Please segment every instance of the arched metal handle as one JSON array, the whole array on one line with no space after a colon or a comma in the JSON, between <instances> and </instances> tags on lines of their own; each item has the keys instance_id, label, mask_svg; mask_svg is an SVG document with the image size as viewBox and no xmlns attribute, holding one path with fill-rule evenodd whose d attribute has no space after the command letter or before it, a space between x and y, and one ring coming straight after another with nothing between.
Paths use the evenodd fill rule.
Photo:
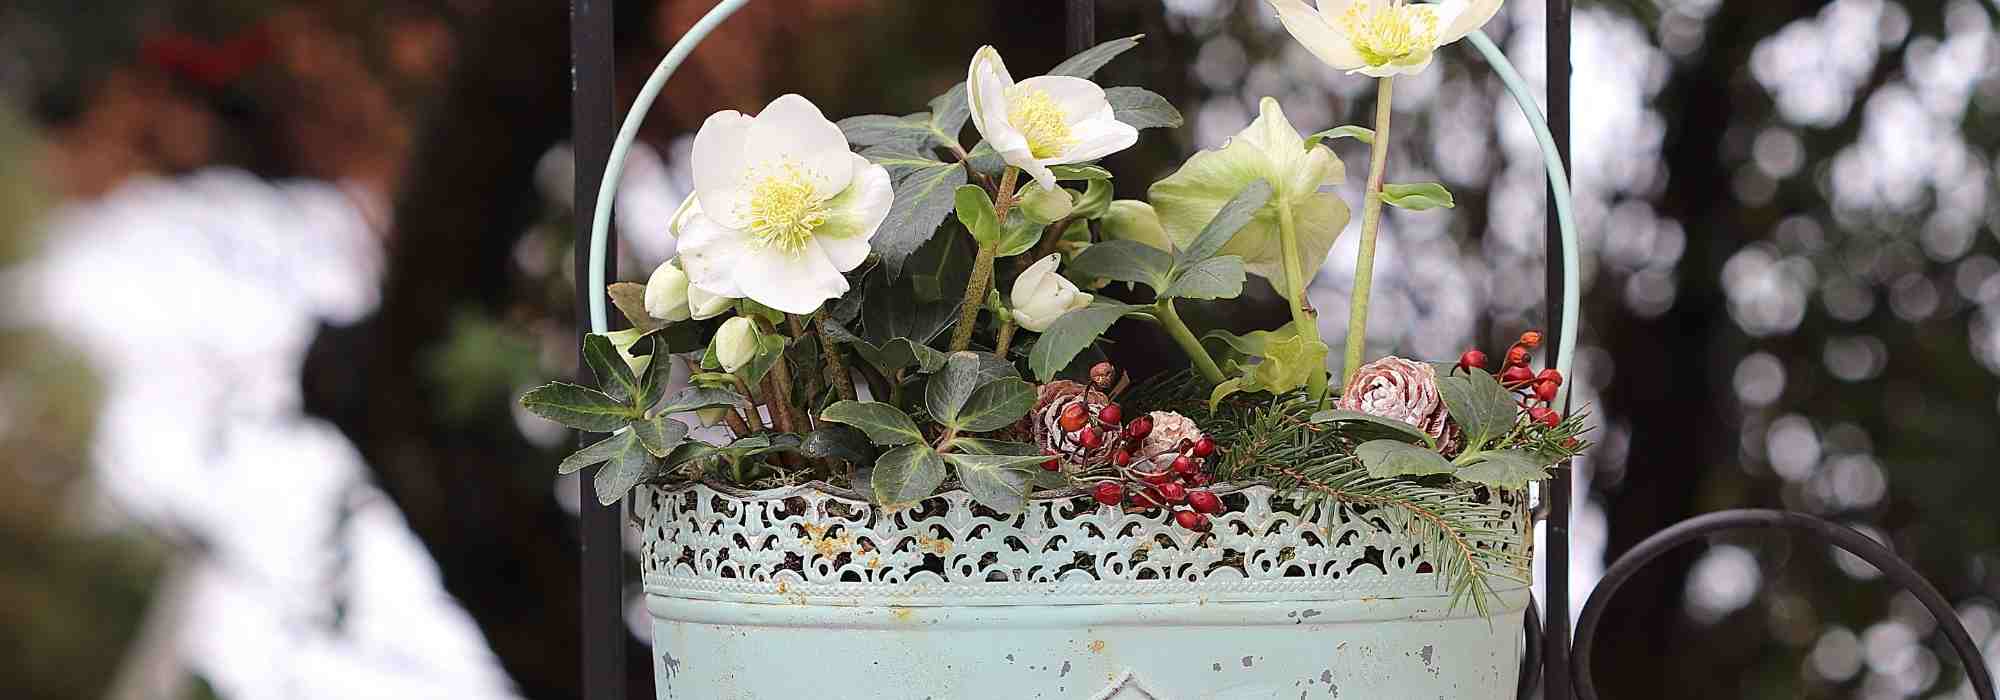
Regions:
<instances>
[{"instance_id":1,"label":"arched metal handle","mask_svg":"<svg viewBox=\"0 0 2000 700\"><path fill-rule=\"evenodd\" d=\"M1983 700L1996 700L1993 682L1979 649L1958 618L1952 605L1917 571L1884 546L1856 530L1814 516L1777 510L1743 509L1706 514L1678 523L1644 540L1610 566L1585 605L1576 625L1572 674L1577 697L1583 700L1599 700L1590 671L1594 634L1606 606L1621 586L1643 567L1675 547L1721 531L1752 529L1787 529L1821 539L1860 558L1879 569L1891 581L1913 594L1932 614L1962 662L1977 697Z\"/></svg>"}]
</instances>

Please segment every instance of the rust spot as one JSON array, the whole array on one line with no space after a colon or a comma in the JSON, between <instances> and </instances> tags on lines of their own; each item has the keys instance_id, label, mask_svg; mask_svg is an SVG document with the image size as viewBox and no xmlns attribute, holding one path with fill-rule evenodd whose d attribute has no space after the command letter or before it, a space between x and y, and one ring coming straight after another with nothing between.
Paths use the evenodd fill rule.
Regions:
<instances>
[{"instance_id":1,"label":"rust spot","mask_svg":"<svg viewBox=\"0 0 2000 700\"><path fill-rule=\"evenodd\" d=\"M912 621L914 609L902 607L891 607L891 616L897 621L906 623Z\"/></svg>"},{"instance_id":2,"label":"rust spot","mask_svg":"<svg viewBox=\"0 0 2000 700\"><path fill-rule=\"evenodd\" d=\"M1087 646L1092 653L1102 653L1106 646L1106 643L1102 640L1094 640Z\"/></svg>"},{"instance_id":3,"label":"rust spot","mask_svg":"<svg viewBox=\"0 0 2000 700\"><path fill-rule=\"evenodd\" d=\"M942 555L952 550L953 544L951 540L939 539L920 535L917 539L918 547L924 550L928 550L935 554Z\"/></svg>"}]
</instances>

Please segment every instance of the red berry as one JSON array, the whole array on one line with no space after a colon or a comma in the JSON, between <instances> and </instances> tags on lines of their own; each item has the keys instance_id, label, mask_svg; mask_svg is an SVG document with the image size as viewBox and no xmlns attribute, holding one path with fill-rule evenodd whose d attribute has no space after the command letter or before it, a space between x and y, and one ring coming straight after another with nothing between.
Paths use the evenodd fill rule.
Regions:
<instances>
[{"instance_id":1,"label":"red berry","mask_svg":"<svg viewBox=\"0 0 2000 700\"><path fill-rule=\"evenodd\" d=\"M1561 417L1557 412L1547 408L1539 406L1533 406L1528 409L1530 419L1552 428L1560 423Z\"/></svg>"},{"instance_id":2,"label":"red berry","mask_svg":"<svg viewBox=\"0 0 2000 700\"><path fill-rule=\"evenodd\" d=\"M1105 505L1116 505L1122 501L1124 496L1124 488L1116 482L1106 481L1098 484L1093 490L1093 496L1096 501Z\"/></svg>"},{"instance_id":3,"label":"red berry","mask_svg":"<svg viewBox=\"0 0 2000 700\"><path fill-rule=\"evenodd\" d=\"M1202 437L1194 443L1191 451L1194 456L1200 458L1205 458L1210 456L1214 453L1215 447L1213 440L1207 437Z\"/></svg>"},{"instance_id":4,"label":"red berry","mask_svg":"<svg viewBox=\"0 0 2000 700\"><path fill-rule=\"evenodd\" d=\"M1557 369L1549 368L1542 371L1537 375L1537 379L1542 382L1546 382L1555 385L1560 385L1564 379L1561 374Z\"/></svg>"},{"instance_id":5,"label":"red berry","mask_svg":"<svg viewBox=\"0 0 2000 700\"><path fill-rule=\"evenodd\" d=\"M1574 449L1580 445L1578 438L1572 437L1566 439L1562 445L1567 449Z\"/></svg>"},{"instance_id":6,"label":"red berry","mask_svg":"<svg viewBox=\"0 0 2000 700\"><path fill-rule=\"evenodd\" d=\"M1160 471L1140 474L1140 479L1149 483L1156 484L1160 484L1170 482L1175 478L1171 471Z\"/></svg>"},{"instance_id":7,"label":"red berry","mask_svg":"<svg viewBox=\"0 0 2000 700\"><path fill-rule=\"evenodd\" d=\"M1138 416L1126 426L1125 431L1126 437L1131 440L1143 440L1150 432L1153 426L1150 416Z\"/></svg>"},{"instance_id":8,"label":"red berry","mask_svg":"<svg viewBox=\"0 0 2000 700\"><path fill-rule=\"evenodd\" d=\"M1122 409L1116 404L1108 404L1101 409L1098 414L1098 418L1101 422L1114 425L1122 423Z\"/></svg>"},{"instance_id":9,"label":"red berry","mask_svg":"<svg viewBox=\"0 0 2000 700\"><path fill-rule=\"evenodd\" d=\"M1189 510L1175 512L1175 520L1178 525L1186 529L1198 532L1205 531L1209 528L1208 517L1204 514Z\"/></svg>"},{"instance_id":10,"label":"red berry","mask_svg":"<svg viewBox=\"0 0 2000 700\"><path fill-rule=\"evenodd\" d=\"M1214 493L1203 490L1197 490L1187 493L1188 504L1197 511L1203 513L1212 514L1221 512L1223 507L1219 499Z\"/></svg>"},{"instance_id":11,"label":"red berry","mask_svg":"<svg viewBox=\"0 0 2000 700\"><path fill-rule=\"evenodd\" d=\"M1511 386L1526 383L1534 380L1534 373L1524 366L1510 366L1502 373L1500 379L1501 384Z\"/></svg>"},{"instance_id":12,"label":"red berry","mask_svg":"<svg viewBox=\"0 0 2000 700\"><path fill-rule=\"evenodd\" d=\"M1168 503L1180 503L1185 501L1188 495L1186 488L1180 484L1176 483L1167 483L1158 486L1158 491L1161 497Z\"/></svg>"},{"instance_id":13,"label":"red berry","mask_svg":"<svg viewBox=\"0 0 2000 700\"><path fill-rule=\"evenodd\" d=\"M1530 349L1538 347L1544 341L1542 332L1530 330L1523 333L1520 337L1518 343L1521 346Z\"/></svg>"},{"instance_id":14,"label":"red berry","mask_svg":"<svg viewBox=\"0 0 2000 700\"><path fill-rule=\"evenodd\" d=\"M1459 363L1459 367L1470 369L1484 369L1487 362L1487 355L1481 351L1475 349L1469 350L1462 354Z\"/></svg>"},{"instance_id":15,"label":"red berry","mask_svg":"<svg viewBox=\"0 0 2000 700\"><path fill-rule=\"evenodd\" d=\"M1192 459L1186 455L1182 455L1175 458L1171 464L1171 469L1173 473L1184 475L1190 475L1198 472L1198 469Z\"/></svg>"},{"instance_id":16,"label":"red berry","mask_svg":"<svg viewBox=\"0 0 2000 700\"><path fill-rule=\"evenodd\" d=\"M1537 399L1545 402L1549 402L1553 401L1557 393L1557 384L1544 379L1534 383L1533 388L1534 393Z\"/></svg>"},{"instance_id":17,"label":"red berry","mask_svg":"<svg viewBox=\"0 0 2000 700\"><path fill-rule=\"evenodd\" d=\"M1059 419L1059 426L1066 432L1074 432L1083 428L1087 421L1087 408L1082 402L1070 404L1064 409Z\"/></svg>"},{"instance_id":18,"label":"red berry","mask_svg":"<svg viewBox=\"0 0 2000 700\"><path fill-rule=\"evenodd\" d=\"M1508 352L1505 366L1509 368L1518 367L1525 367L1529 358L1529 349L1518 345L1511 348Z\"/></svg>"},{"instance_id":19,"label":"red berry","mask_svg":"<svg viewBox=\"0 0 2000 700\"><path fill-rule=\"evenodd\" d=\"M1142 491L1136 491L1131 493L1131 504L1132 508L1143 511L1150 510L1160 505L1158 501L1150 495Z\"/></svg>"},{"instance_id":20,"label":"red berry","mask_svg":"<svg viewBox=\"0 0 2000 700\"><path fill-rule=\"evenodd\" d=\"M1124 468L1130 465L1132 458L1130 451L1121 449L1115 452L1112 459L1114 465L1120 468Z\"/></svg>"},{"instance_id":21,"label":"red berry","mask_svg":"<svg viewBox=\"0 0 2000 700\"><path fill-rule=\"evenodd\" d=\"M1102 445L1102 435L1094 428L1085 428L1078 437L1079 443L1086 449L1094 450Z\"/></svg>"},{"instance_id":22,"label":"red berry","mask_svg":"<svg viewBox=\"0 0 2000 700\"><path fill-rule=\"evenodd\" d=\"M1188 478L1189 482L1193 485L1198 487L1202 486L1206 486L1212 481L1212 477L1206 473L1198 473Z\"/></svg>"}]
</instances>

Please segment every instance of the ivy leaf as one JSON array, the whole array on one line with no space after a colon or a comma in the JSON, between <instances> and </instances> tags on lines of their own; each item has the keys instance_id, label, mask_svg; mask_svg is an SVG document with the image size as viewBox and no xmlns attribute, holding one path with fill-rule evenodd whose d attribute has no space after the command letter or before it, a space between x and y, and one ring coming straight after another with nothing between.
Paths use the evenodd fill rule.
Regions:
<instances>
[{"instance_id":1,"label":"ivy leaf","mask_svg":"<svg viewBox=\"0 0 2000 700\"><path fill-rule=\"evenodd\" d=\"M1529 452L1518 450L1507 450L1485 453L1470 465L1456 471L1455 475L1461 480L1500 488L1517 490L1526 488L1529 483L1549 478L1547 467L1539 457Z\"/></svg>"},{"instance_id":2,"label":"ivy leaf","mask_svg":"<svg viewBox=\"0 0 2000 700\"><path fill-rule=\"evenodd\" d=\"M1026 470L1046 460L1046 456L1022 456L951 453L943 456L956 467L959 479L975 501L991 509L1004 513L1014 513L1023 510L1030 487L1030 473Z\"/></svg>"},{"instance_id":3,"label":"ivy leaf","mask_svg":"<svg viewBox=\"0 0 2000 700\"><path fill-rule=\"evenodd\" d=\"M1267 180L1259 179L1246 186L1218 210L1216 214L1188 246L1177 254L1174 265L1178 268L1185 268L1214 256L1239 231L1250 222L1269 200L1273 193L1273 188Z\"/></svg>"},{"instance_id":4,"label":"ivy leaf","mask_svg":"<svg viewBox=\"0 0 2000 700\"><path fill-rule=\"evenodd\" d=\"M1033 347L1029 359L1030 367L1037 380L1045 382L1051 379L1120 318L1147 307L1100 301L1084 308L1064 314L1042 334Z\"/></svg>"},{"instance_id":5,"label":"ivy leaf","mask_svg":"<svg viewBox=\"0 0 2000 700\"><path fill-rule=\"evenodd\" d=\"M1309 420L1314 423L1361 424L1362 432L1398 439L1410 443L1427 445L1431 442L1428 435L1414 426L1399 420L1348 410L1328 410L1314 413Z\"/></svg>"},{"instance_id":6,"label":"ivy leaf","mask_svg":"<svg viewBox=\"0 0 2000 700\"><path fill-rule=\"evenodd\" d=\"M1091 245L1069 263L1067 273L1073 276L1088 279L1105 279L1145 285L1157 293L1166 288L1174 263L1170 254L1136 240L1111 240Z\"/></svg>"},{"instance_id":7,"label":"ivy leaf","mask_svg":"<svg viewBox=\"0 0 2000 700\"><path fill-rule=\"evenodd\" d=\"M760 331L755 334L756 340L755 352L747 363L738 369L737 373L749 386L756 386L781 358L786 347L785 337Z\"/></svg>"},{"instance_id":8,"label":"ivy leaf","mask_svg":"<svg viewBox=\"0 0 2000 700\"><path fill-rule=\"evenodd\" d=\"M927 445L911 444L895 448L881 455L875 462L870 479L870 486L878 503L893 505L913 503L934 494L946 477L945 465L938 453Z\"/></svg>"},{"instance_id":9,"label":"ivy leaf","mask_svg":"<svg viewBox=\"0 0 2000 700\"><path fill-rule=\"evenodd\" d=\"M932 418L942 424L955 427L960 425L962 412L976 391L991 382L1013 377L1014 372L1011 365L988 354L963 351L950 354L942 370L930 377L925 392L926 409Z\"/></svg>"},{"instance_id":10,"label":"ivy leaf","mask_svg":"<svg viewBox=\"0 0 2000 700\"><path fill-rule=\"evenodd\" d=\"M889 446L905 445L923 441L923 436L915 422L901 410L891 405L872 401L843 400L835 403L825 409L821 415L822 420L851 426L862 430L874 444Z\"/></svg>"},{"instance_id":11,"label":"ivy leaf","mask_svg":"<svg viewBox=\"0 0 2000 700\"><path fill-rule=\"evenodd\" d=\"M864 432L845 425L825 425L806 435L800 446L800 451L808 457L827 459L838 459L860 467L872 464L877 459L877 451Z\"/></svg>"},{"instance_id":12,"label":"ivy leaf","mask_svg":"<svg viewBox=\"0 0 2000 700\"><path fill-rule=\"evenodd\" d=\"M622 403L634 401L643 396L643 387L622 354L606 335L593 333L585 336L583 357L605 393L614 400Z\"/></svg>"},{"instance_id":13,"label":"ivy leaf","mask_svg":"<svg viewBox=\"0 0 2000 700\"><path fill-rule=\"evenodd\" d=\"M983 188L977 185L967 184L956 188L954 196L955 210L958 220L970 232L975 240L984 245L997 243L1001 234L1001 227L992 202Z\"/></svg>"},{"instance_id":14,"label":"ivy leaf","mask_svg":"<svg viewBox=\"0 0 2000 700\"><path fill-rule=\"evenodd\" d=\"M1305 148L1309 150L1327 140L1336 140L1342 138L1353 138L1365 144L1374 144L1374 130L1356 125L1346 125L1319 132L1310 136L1305 139Z\"/></svg>"},{"instance_id":15,"label":"ivy leaf","mask_svg":"<svg viewBox=\"0 0 2000 700\"><path fill-rule=\"evenodd\" d=\"M597 433L607 433L622 427L627 420L638 417L635 409L612 399L602 392L590 388L564 382L552 382L527 393L520 400L522 406L536 415L574 429Z\"/></svg>"},{"instance_id":16,"label":"ivy leaf","mask_svg":"<svg viewBox=\"0 0 2000 700\"><path fill-rule=\"evenodd\" d=\"M720 388L691 386L673 397L661 402L653 407L649 414L654 415L669 415L694 411L719 406L735 407L744 398L733 391Z\"/></svg>"},{"instance_id":17,"label":"ivy leaf","mask_svg":"<svg viewBox=\"0 0 2000 700\"><path fill-rule=\"evenodd\" d=\"M1180 271L1165 291L1158 295L1162 298L1217 299L1235 298L1241 294L1246 276L1242 257L1229 255L1209 258Z\"/></svg>"},{"instance_id":18,"label":"ivy leaf","mask_svg":"<svg viewBox=\"0 0 2000 700\"><path fill-rule=\"evenodd\" d=\"M1036 392L1032 385L1018 378L1009 377L989 382L975 390L960 409L953 426L964 432L988 432L1002 429L1013 424L1033 408L1036 401Z\"/></svg>"},{"instance_id":19,"label":"ivy leaf","mask_svg":"<svg viewBox=\"0 0 2000 700\"><path fill-rule=\"evenodd\" d=\"M1138 129L1159 128L1178 128L1184 125L1184 117L1166 98L1149 90L1137 87L1112 87L1105 90L1107 100L1112 107L1117 120Z\"/></svg>"},{"instance_id":20,"label":"ivy leaf","mask_svg":"<svg viewBox=\"0 0 2000 700\"><path fill-rule=\"evenodd\" d=\"M894 197L889 213L870 241L872 249L882 258L884 268L892 279L900 274L905 260L936 232L939 224L954 208L954 191L966 182L967 174L959 164L942 162L922 153L880 146L862 151L870 161L884 166L890 172Z\"/></svg>"},{"instance_id":21,"label":"ivy leaf","mask_svg":"<svg viewBox=\"0 0 2000 700\"><path fill-rule=\"evenodd\" d=\"M1453 208L1455 204L1451 193L1439 183L1429 182L1409 184L1388 184L1383 186L1382 201L1386 204L1413 211L1421 211L1436 208Z\"/></svg>"},{"instance_id":22,"label":"ivy leaf","mask_svg":"<svg viewBox=\"0 0 2000 700\"><path fill-rule=\"evenodd\" d=\"M1511 431L1516 421L1517 408L1509 394L1489 373L1479 371L1460 376L1439 377L1437 384L1441 398L1445 401L1451 418L1459 424L1465 433L1467 450L1479 450L1490 441Z\"/></svg>"},{"instance_id":23,"label":"ivy leaf","mask_svg":"<svg viewBox=\"0 0 2000 700\"><path fill-rule=\"evenodd\" d=\"M643 332L650 332L666 325L663 321L652 317L645 309L644 300L645 284L630 282L617 282L608 286L607 294L615 306L628 321L631 327L639 329Z\"/></svg>"},{"instance_id":24,"label":"ivy leaf","mask_svg":"<svg viewBox=\"0 0 2000 700\"><path fill-rule=\"evenodd\" d=\"M1038 446L1024 443L976 438L960 437L954 439L951 443L953 449L959 452L980 455L995 455L1023 457L1028 456L1038 456L1043 462L1048 458ZM1033 463L1040 465L1040 461Z\"/></svg>"},{"instance_id":25,"label":"ivy leaf","mask_svg":"<svg viewBox=\"0 0 2000 700\"><path fill-rule=\"evenodd\" d=\"M627 423L631 433L635 435L642 447L654 457L663 458L667 457L677 445L685 439L689 431L688 425L665 415L660 415L647 419L637 419Z\"/></svg>"},{"instance_id":26,"label":"ivy leaf","mask_svg":"<svg viewBox=\"0 0 2000 700\"><path fill-rule=\"evenodd\" d=\"M1050 169L1056 180L1061 181L1096 181L1113 179L1113 174L1108 170L1099 166L1087 164L1052 165Z\"/></svg>"},{"instance_id":27,"label":"ivy leaf","mask_svg":"<svg viewBox=\"0 0 2000 700\"><path fill-rule=\"evenodd\" d=\"M1137 46L1143 34L1104 42L1077 54L1060 63L1049 71L1048 75L1089 78L1110 61L1125 52Z\"/></svg>"},{"instance_id":28,"label":"ivy leaf","mask_svg":"<svg viewBox=\"0 0 2000 700\"><path fill-rule=\"evenodd\" d=\"M664 468L664 462L647 451L636 436L629 432L624 434L625 438L603 467L597 471L593 483L600 505L609 506L618 502L635 486L650 478Z\"/></svg>"},{"instance_id":29,"label":"ivy leaf","mask_svg":"<svg viewBox=\"0 0 2000 700\"><path fill-rule=\"evenodd\" d=\"M609 436L577 451L567 457L559 464L557 473L563 475L571 474L589 466L607 461L623 448L627 441L634 439L628 432Z\"/></svg>"},{"instance_id":30,"label":"ivy leaf","mask_svg":"<svg viewBox=\"0 0 2000 700\"><path fill-rule=\"evenodd\" d=\"M1428 448L1394 440L1384 440L1366 441L1356 448L1355 454L1362 462L1371 477L1384 478L1399 476L1422 476L1454 473L1457 469L1436 452Z\"/></svg>"},{"instance_id":31,"label":"ivy leaf","mask_svg":"<svg viewBox=\"0 0 2000 700\"><path fill-rule=\"evenodd\" d=\"M696 440L686 440L681 443L663 461L663 468L670 470L674 469L690 462L712 458L722 453L721 449L707 443Z\"/></svg>"}]
</instances>

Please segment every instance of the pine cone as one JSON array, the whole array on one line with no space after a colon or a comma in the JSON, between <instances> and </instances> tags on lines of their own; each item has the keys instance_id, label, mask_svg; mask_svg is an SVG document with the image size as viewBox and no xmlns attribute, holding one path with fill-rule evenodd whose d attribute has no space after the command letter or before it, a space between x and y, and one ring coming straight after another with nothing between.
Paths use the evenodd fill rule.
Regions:
<instances>
[{"instance_id":1,"label":"pine cone","mask_svg":"<svg viewBox=\"0 0 2000 700\"><path fill-rule=\"evenodd\" d=\"M1107 463L1122 437L1118 426L1104 426L1097 416L1110 401L1105 394L1072 381L1059 380L1043 384L1040 388L1037 407L1031 415L1030 431L1036 443L1044 449L1061 456L1068 465L1078 468L1087 468ZM1064 430L1063 417L1074 406L1082 406L1083 422L1074 430ZM1085 433L1096 433L1096 446L1087 446Z\"/></svg>"},{"instance_id":2,"label":"pine cone","mask_svg":"<svg viewBox=\"0 0 2000 700\"><path fill-rule=\"evenodd\" d=\"M1184 445L1190 447L1205 436L1194 421L1176 412L1164 411L1154 411L1147 415L1152 423L1152 429L1133 451L1133 470L1143 473L1158 473L1168 470L1175 459L1184 453Z\"/></svg>"}]
</instances>

